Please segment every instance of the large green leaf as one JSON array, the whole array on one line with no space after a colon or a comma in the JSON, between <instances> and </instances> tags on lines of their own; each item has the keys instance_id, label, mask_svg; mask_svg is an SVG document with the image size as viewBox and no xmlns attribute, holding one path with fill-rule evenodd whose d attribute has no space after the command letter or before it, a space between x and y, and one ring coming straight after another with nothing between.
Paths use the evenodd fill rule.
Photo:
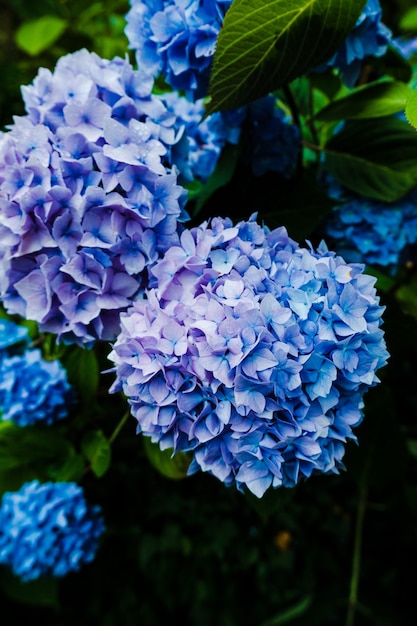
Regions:
<instances>
[{"instance_id":1,"label":"large green leaf","mask_svg":"<svg viewBox=\"0 0 417 626\"><path fill-rule=\"evenodd\" d=\"M403 110L410 92L410 87L405 83L398 81L385 81L381 82L376 82L356 89L349 94L341 98L335 100L320 110L314 117L320 121L335 121L351 119L360 119L385 117L399 112Z\"/></svg>"},{"instance_id":2,"label":"large green leaf","mask_svg":"<svg viewBox=\"0 0 417 626\"><path fill-rule=\"evenodd\" d=\"M352 29L365 4L365 0L234 0L226 15L216 44L209 90L211 100L207 106L207 113L240 106L261 97L296 78L308 70L318 66L332 56Z\"/></svg>"},{"instance_id":3,"label":"large green leaf","mask_svg":"<svg viewBox=\"0 0 417 626\"><path fill-rule=\"evenodd\" d=\"M24 22L18 29L16 33L16 42L19 47L31 56L36 56L53 44L63 33L67 27L67 21L61 18L51 15L45 15L37 19Z\"/></svg>"},{"instance_id":4,"label":"large green leaf","mask_svg":"<svg viewBox=\"0 0 417 626\"><path fill-rule=\"evenodd\" d=\"M407 119L412 126L417 130L417 90L412 90L409 94L405 106L405 114Z\"/></svg>"},{"instance_id":5,"label":"large green leaf","mask_svg":"<svg viewBox=\"0 0 417 626\"><path fill-rule=\"evenodd\" d=\"M377 123L367 120L348 121L342 130L331 138L325 146L325 167L338 182L359 195L389 202L393 202L401 198L417 184L417 134L407 123L395 118L383 118Z\"/></svg>"}]
</instances>

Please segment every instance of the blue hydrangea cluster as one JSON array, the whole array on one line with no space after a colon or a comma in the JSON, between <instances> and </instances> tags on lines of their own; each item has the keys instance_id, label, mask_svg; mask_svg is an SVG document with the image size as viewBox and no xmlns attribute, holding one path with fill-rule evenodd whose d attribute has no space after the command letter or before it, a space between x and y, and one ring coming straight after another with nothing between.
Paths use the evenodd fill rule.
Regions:
<instances>
[{"instance_id":1,"label":"blue hydrangea cluster","mask_svg":"<svg viewBox=\"0 0 417 626\"><path fill-rule=\"evenodd\" d=\"M181 234L181 245L172 247L152 269L153 277L145 296L121 315L121 331L109 355L116 377L110 392L123 391L137 420L137 430L164 449L189 452L192 458L189 474L202 470L210 473L226 484L249 490L260 498L269 487L290 486L314 474L337 473L342 466L346 440L356 438L352 429L361 422L364 392L379 381L375 372L385 364L388 357L381 325L382 307L374 289L375 278L363 273L364 265L347 263L323 244L316 250L301 247L290 239L284 227L270 231L257 223L255 216L234 226L229 219L215 218Z\"/></svg>"},{"instance_id":2,"label":"blue hydrangea cluster","mask_svg":"<svg viewBox=\"0 0 417 626\"><path fill-rule=\"evenodd\" d=\"M27 115L14 118L14 122L0 139L0 298L8 312L38 322L41 331L51 332L65 342L91 345L98 339L109 340L115 337L119 328L119 312L127 307L140 289L148 268L168 246L178 242L177 231L178 221L186 218L183 208L185 197L183 188L177 184L177 174L165 160L170 147L177 139L176 118L152 92L153 81L123 59L104 60L85 49L60 58L54 72L42 67L32 84L22 88Z\"/></svg>"},{"instance_id":3,"label":"blue hydrangea cluster","mask_svg":"<svg viewBox=\"0 0 417 626\"><path fill-rule=\"evenodd\" d=\"M392 32L382 21L382 11L379 0L368 0L353 29L344 42L334 55L317 69L321 71L327 68L338 68L345 84L349 87L353 87L359 77L362 67L363 60L368 56L379 57L385 54L392 37Z\"/></svg>"},{"instance_id":4,"label":"blue hydrangea cluster","mask_svg":"<svg viewBox=\"0 0 417 626\"><path fill-rule=\"evenodd\" d=\"M219 112L211 115L204 119L204 99L200 99L194 102L175 92L170 92L160 96L168 110L176 116L176 126L182 130L181 138L170 148L170 160L179 170L179 182L184 184L196 180L205 183L214 171L222 151L226 144L236 145L239 140L242 122L245 116L245 111L237 110L224 114Z\"/></svg>"},{"instance_id":5,"label":"blue hydrangea cluster","mask_svg":"<svg viewBox=\"0 0 417 626\"><path fill-rule=\"evenodd\" d=\"M289 178L293 172L300 152L301 142L300 131L298 127L279 105L278 101L272 94L250 103L247 108L247 119L248 141L245 158L250 164L253 174L259 176L271 171L281 173L285 178Z\"/></svg>"},{"instance_id":6,"label":"blue hydrangea cluster","mask_svg":"<svg viewBox=\"0 0 417 626\"><path fill-rule=\"evenodd\" d=\"M0 360L4 354L8 354L9 351L18 344L27 345L28 337L28 328L24 326L21 326L6 318L0 318Z\"/></svg>"},{"instance_id":7,"label":"blue hydrangea cluster","mask_svg":"<svg viewBox=\"0 0 417 626\"><path fill-rule=\"evenodd\" d=\"M48 361L44 359L40 350L36 349L28 349L22 353L4 357L0 359L0 421L12 421L18 426L23 427L39 424L50 425L59 420L67 417L73 400L73 391L67 379L66 371L58 360Z\"/></svg>"},{"instance_id":8,"label":"blue hydrangea cluster","mask_svg":"<svg viewBox=\"0 0 417 626\"><path fill-rule=\"evenodd\" d=\"M332 210L324 224L324 232L326 240L330 246L349 261L378 266L387 270L390 274L395 275L401 265L407 263L410 246L417 244L417 188L396 203L388 203L355 195L341 188L335 181L331 181L327 188L330 196L342 202Z\"/></svg>"},{"instance_id":9,"label":"blue hydrangea cluster","mask_svg":"<svg viewBox=\"0 0 417 626\"><path fill-rule=\"evenodd\" d=\"M216 42L226 12L231 4L232 0L130 0L130 9L126 16L127 24L125 30L130 49L135 51L138 67L154 78L161 74L168 85L197 99L206 96L210 70Z\"/></svg>"},{"instance_id":10,"label":"blue hydrangea cluster","mask_svg":"<svg viewBox=\"0 0 417 626\"><path fill-rule=\"evenodd\" d=\"M78 571L83 565L92 561L95 557L101 535L105 529L100 507L90 505L86 502L83 489L75 483L70 482L46 483L40 484L37 479L24 484L18 492L5 492L0 503L0 563L7 566L24 581L31 581L45 576L62 577L73 571Z\"/></svg>"}]
</instances>

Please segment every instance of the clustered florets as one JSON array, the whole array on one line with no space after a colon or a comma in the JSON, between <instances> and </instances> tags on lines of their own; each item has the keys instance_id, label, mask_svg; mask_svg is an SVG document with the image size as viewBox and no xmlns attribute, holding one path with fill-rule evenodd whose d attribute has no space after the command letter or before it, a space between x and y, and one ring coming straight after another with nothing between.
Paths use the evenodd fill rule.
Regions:
<instances>
[{"instance_id":1,"label":"clustered florets","mask_svg":"<svg viewBox=\"0 0 417 626\"><path fill-rule=\"evenodd\" d=\"M65 341L91 345L97 339L111 340L117 334L120 311L126 308L140 288L147 269L169 245L177 242L177 226L182 217L183 188L177 184L176 175L163 161L170 145L176 141L175 116L167 111L161 100L150 93L154 83L121 59L105 60L83 50L60 59L54 73L42 68L32 85L22 88L27 116L15 118L14 123L0 141L0 297L9 312L38 322L42 331L53 333Z\"/></svg>"},{"instance_id":2,"label":"clustered florets","mask_svg":"<svg viewBox=\"0 0 417 626\"><path fill-rule=\"evenodd\" d=\"M320 71L329 68L338 68L345 84L350 87L353 87L360 75L364 59L367 57L379 57L385 54L392 37L392 32L382 21L382 11L379 0L368 0L354 27L338 50L333 56L320 66Z\"/></svg>"},{"instance_id":3,"label":"clustered florets","mask_svg":"<svg viewBox=\"0 0 417 626\"><path fill-rule=\"evenodd\" d=\"M191 99L204 97L207 93L211 65L217 39L226 12L233 0L130 0L131 10L126 14L127 25L125 30L129 43L129 47L135 51L138 68L154 77L162 74L166 83L176 90L184 91Z\"/></svg>"},{"instance_id":4,"label":"clustered florets","mask_svg":"<svg viewBox=\"0 0 417 626\"><path fill-rule=\"evenodd\" d=\"M409 260L408 256L411 252L411 247L417 243L417 190L413 190L403 198L393 203L384 202L369 198L365 198L349 192L332 180L327 186L327 190L330 196L340 202L331 212L323 225L325 237L328 244L348 261L360 262L385 268L393 275Z\"/></svg>"},{"instance_id":5,"label":"clustered florets","mask_svg":"<svg viewBox=\"0 0 417 626\"><path fill-rule=\"evenodd\" d=\"M100 506L88 505L85 499L83 489L75 483L68 482L48 483L40 484L37 479L24 484L17 492L7 492L3 494L0 505L0 563L9 566L15 574L25 581L34 580L42 576L50 576L61 577L73 571L78 571L82 565L90 562L94 559L104 527Z\"/></svg>"},{"instance_id":6,"label":"clustered florets","mask_svg":"<svg viewBox=\"0 0 417 626\"><path fill-rule=\"evenodd\" d=\"M323 246L317 250L300 248L282 228L269 232L253 219L233 226L230 220L216 219L181 234L181 246L171 248L152 270L153 279L144 299L137 301L121 318L122 329L109 357L115 363L116 379L111 391L124 390L138 423L138 430L164 448L193 452L189 473L199 470L208 471L228 485L235 483L240 490L246 487L260 497L269 487L290 486L317 472L337 472L341 465L346 440L355 438L351 429L361 421L364 392L378 381L375 371L386 363L387 355L379 320L383 310L376 295L373 277L363 275L363 266L347 263Z\"/></svg>"}]
</instances>

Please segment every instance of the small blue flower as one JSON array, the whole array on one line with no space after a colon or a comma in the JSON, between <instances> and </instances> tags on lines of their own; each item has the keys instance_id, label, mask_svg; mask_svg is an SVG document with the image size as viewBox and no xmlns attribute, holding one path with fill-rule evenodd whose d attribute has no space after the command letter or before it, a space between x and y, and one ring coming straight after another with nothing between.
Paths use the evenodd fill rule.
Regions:
<instances>
[{"instance_id":1,"label":"small blue flower","mask_svg":"<svg viewBox=\"0 0 417 626\"><path fill-rule=\"evenodd\" d=\"M27 350L20 355L6 356L0 360L0 421L13 421L16 425L21 427L38 424L49 425L68 416L70 406L74 398L72 389L68 382L66 371L58 361L46 361L39 350Z\"/></svg>"},{"instance_id":2,"label":"small blue flower","mask_svg":"<svg viewBox=\"0 0 417 626\"><path fill-rule=\"evenodd\" d=\"M78 571L83 565L92 561L95 557L100 537L105 530L100 507L90 505L86 502L82 488L75 483L65 482L40 484L37 479L23 485L19 491L3 493L0 506L0 563L11 568L14 574L24 581L30 581L45 576L62 577L73 571Z\"/></svg>"}]
</instances>

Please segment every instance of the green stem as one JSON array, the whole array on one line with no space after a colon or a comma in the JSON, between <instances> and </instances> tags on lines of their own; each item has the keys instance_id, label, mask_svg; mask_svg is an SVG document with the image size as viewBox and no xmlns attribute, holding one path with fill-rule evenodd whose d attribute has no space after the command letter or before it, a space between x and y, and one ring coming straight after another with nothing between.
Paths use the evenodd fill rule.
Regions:
<instances>
[{"instance_id":1,"label":"green stem","mask_svg":"<svg viewBox=\"0 0 417 626\"><path fill-rule=\"evenodd\" d=\"M114 441L117 437L123 428L130 416L131 416L130 409L128 409L119 422L113 432L108 441L109 441L110 445L113 444Z\"/></svg>"},{"instance_id":2,"label":"green stem","mask_svg":"<svg viewBox=\"0 0 417 626\"><path fill-rule=\"evenodd\" d=\"M361 554L364 520L367 498L367 489L366 485L363 485L360 490L356 522L354 544L354 549L352 565L352 571L350 585L350 590L348 604L348 609L346 622L346 626L354 626L355 614L358 604L358 593L361 564Z\"/></svg>"}]
</instances>

